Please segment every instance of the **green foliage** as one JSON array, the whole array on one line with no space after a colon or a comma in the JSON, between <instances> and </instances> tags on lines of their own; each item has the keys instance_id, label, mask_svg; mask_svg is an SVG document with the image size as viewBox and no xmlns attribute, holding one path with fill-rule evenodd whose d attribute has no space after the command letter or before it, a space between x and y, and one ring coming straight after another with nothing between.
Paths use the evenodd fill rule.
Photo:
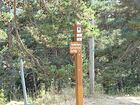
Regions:
<instances>
[{"instance_id":1,"label":"green foliage","mask_svg":"<svg viewBox=\"0 0 140 105\"><path fill-rule=\"evenodd\" d=\"M97 11L97 23L100 29L101 33L100 37L98 37L96 46L97 48L97 53L96 57L97 63L97 83L101 83L105 92L105 93L110 94L123 93L127 93L131 94L138 89L139 84L138 86L139 77L138 72L139 72L139 68L138 64L139 60L139 51L137 48L139 45L137 41L140 37L139 36L139 10L133 6L130 2L128 2L121 0L120 3L116 3L110 4L108 6L108 2L103 2L99 0L96 3L96 7L93 8Z\"/></svg>"},{"instance_id":2,"label":"green foliage","mask_svg":"<svg viewBox=\"0 0 140 105\"><path fill-rule=\"evenodd\" d=\"M70 82L71 77L72 79L74 69L72 65L68 64L69 65L61 66L62 67L58 69L55 65L51 65L49 75L50 73L50 78L48 79L53 80L55 79L55 81L63 80L63 83L65 83L60 85L64 85Z\"/></svg>"},{"instance_id":3,"label":"green foliage","mask_svg":"<svg viewBox=\"0 0 140 105\"><path fill-rule=\"evenodd\" d=\"M12 21L13 17L13 15L7 12L2 12L0 16L0 40L5 40L7 37L6 29L5 25L8 25L9 22Z\"/></svg>"},{"instance_id":4,"label":"green foliage","mask_svg":"<svg viewBox=\"0 0 140 105\"><path fill-rule=\"evenodd\" d=\"M1 14L0 21L9 22L13 19L14 15L13 17L13 14L6 12L4 12Z\"/></svg>"},{"instance_id":5,"label":"green foliage","mask_svg":"<svg viewBox=\"0 0 140 105\"><path fill-rule=\"evenodd\" d=\"M18 72L19 67L18 60L19 56L24 57L25 61L25 71L29 71L26 69L34 70L37 74L37 80L43 81L43 88L42 94L44 95L46 90L44 88L57 87L59 91L69 85L74 77L74 73L73 58L69 53L69 47L68 49L69 42L73 40L73 30L72 25L76 22L81 22L83 30L83 71L84 85L88 91L89 87L88 68L88 48L87 39L94 36L96 41L96 49L95 53L96 67L96 90L99 91L105 90L104 91L109 94L114 94L123 92L126 93L132 93L135 91L139 91L139 84L140 79L139 64L140 60L139 45L139 36L140 22L139 15L140 17L138 6L130 0L120 0L120 2L116 2L116 0L96 0L93 4L93 6L89 6L88 2L83 1L59 0L48 0L48 2L39 2L36 0L32 0L24 4L23 2L17 0L17 28L22 44L18 39L15 30L14 22L13 17L13 4L11 4L11 13L7 12L7 7L3 3L2 9L2 13L0 17L0 78L5 82L3 89L8 91L4 93L6 97L14 91L10 87L15 86L15 83L18 87L20 83L19 84ZM9 33L13 36L12 48L5 47L8 45L9 39L8 37ZM12 26L10 31L8 28L9 22ZM12 81L12 86L10 82L8 81ZM32 59L34 55L35 59ZM37 62L34 60L37 59ZM11 60L9 59L11 56ZM8 71L10 67L10 71ZM47 83L47 87L45 83Z\"/></svg>"},{"instance_id":6,"label":"green foliage","mask_svg":"<svg viewBox=\"0 0 140 105\"><path fill-rule=\"evenodd\" d=\"M7 38L7 34L2 30L0 28L0 40L5 40Z\"/></svg>"},{"instance_id":7,"label":"green foliage","mask_svg":"<svg viewBox=\"0 0 140 105\"><path fill-rule=\"evenodd\" d=\"M4 105L5 99L4 92L5 91L1 89L0 92L0 104L3 105Z\"/></svg>"}]
</instances>

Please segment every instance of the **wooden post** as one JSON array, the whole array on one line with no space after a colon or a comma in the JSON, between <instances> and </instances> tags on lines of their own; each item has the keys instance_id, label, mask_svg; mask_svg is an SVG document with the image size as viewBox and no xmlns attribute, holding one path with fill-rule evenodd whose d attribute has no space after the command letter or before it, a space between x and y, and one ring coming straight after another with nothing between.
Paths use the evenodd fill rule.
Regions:
<instances>
[{"instance_id":1,"label":"wooden post","mask_svg":"<svg viewBox=\"0 0 140 105\"><path fill-rule=\"evenodd\" d=\"M83 77L82 64L82 52L83 51L79 50L76 55L76 105L83 105Z\"/></svg>"},{"instance_id":2,"label":"wooden post","mask_svg":"<svg viewBox=\"0 0 140 105\"><path fill-rule=\"evenodd\" d=\"M94 84L95 78L95 65L94 54L95 44L93 36L92 38L89 38L89 71L90 85L90 95L93 95L94 93L94 88L95 82Z\"/></svg>"},{"instance_id":3,"label":"wooden post","mask_svg":"<svg viewBox=\"0 0 140 105\"><path fill-rule=\"evenodd\" d=\"M75 92L76 90L75 94L76 92L76 105L83 105L83 77L82 62L82 34L81 25L80 23L76 23L74 26L74 36L75 34L74 38L74 42L71 42L70 45L70 53L75 55L75 71L76 83L76 87Z\"/></svg>"},{"instance_id":4,"label":"wooden post","mask_svg":"<svg viewBox=\"0 0 140 105\"><path fill-rule=\"evenodd\" d=\"M80 49L77 49L77 52L75 58L76 56L75 60L77 61L75 61L76 65L75 63L76 67L75 66L76 70L75 73L76 71L76 105L83 105L83 78L82 63L82 28L81 23L79 23L77 22L74 26L74 36L75 34L74 38L75 36L74 40L80 44L81 44Z\"/></svg>"}]
</instances>

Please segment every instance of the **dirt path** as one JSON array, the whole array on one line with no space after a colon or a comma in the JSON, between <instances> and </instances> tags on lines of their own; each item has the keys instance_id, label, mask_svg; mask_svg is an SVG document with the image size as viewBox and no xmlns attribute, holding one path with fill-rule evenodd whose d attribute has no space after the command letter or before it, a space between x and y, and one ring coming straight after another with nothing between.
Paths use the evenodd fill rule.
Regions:
<instances>
[{"instance_id":1,"label":"dirt path","mask_svg":"<svg viewBox=\"0 0 140 105\"><path fill-rule=\"evenodd\" d=\"M140 105L140 97L118 97L104 96L97 96L93 98L85 98L84 101L84 105ZM68 102L68 100L64 102L60 103L50 104L39 104L42 105L75 105L75 99L71 100L69 100ZM5 105L23 105L23 103L19 103L14 101L12 102Z\"/></svg>"},{"instance_id":2,"label":"dirt path","mask_svg":"<svg viewBox=\"0 0 140 105\"><path fill-rule=\"evenodd\" d=\"M121 102L125 102L123 103L127 102L131 103L135 105L140 105L140 97L116 97L115 99Z\"/></svg>"},{"instance_id":3,"label":"dirt path","mask_svg":"<svg viewBox=\"0 0 140 105\"><path fill-rule=\"evenodd\" d=\"M85 98L84 101L84 105L140 105L140 97L118 97L104 96L99 96L101 97L97 96L99 97L89 98ZM75 105L75 100L70 100L72 101L67 101L62 103L52 104L50 105Z\"/></svg>"}]
</instances>

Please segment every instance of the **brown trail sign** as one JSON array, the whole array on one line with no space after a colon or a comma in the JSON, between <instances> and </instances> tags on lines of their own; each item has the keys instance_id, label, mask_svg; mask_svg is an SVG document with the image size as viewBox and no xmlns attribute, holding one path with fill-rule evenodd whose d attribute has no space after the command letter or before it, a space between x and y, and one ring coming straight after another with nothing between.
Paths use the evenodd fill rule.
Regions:
<instances>
[{"instance_id":1,"label":"brown trail sign","mask_svg":"<svg viewBox=\"0 0 140 105\"><path fill-rule=\"evenodd\" d=\"M77 42L70 42L70 54L77 54L79 49L80 51L82 48L80 47L82 47L81 43Z\"/></svg>"}]
</instances>

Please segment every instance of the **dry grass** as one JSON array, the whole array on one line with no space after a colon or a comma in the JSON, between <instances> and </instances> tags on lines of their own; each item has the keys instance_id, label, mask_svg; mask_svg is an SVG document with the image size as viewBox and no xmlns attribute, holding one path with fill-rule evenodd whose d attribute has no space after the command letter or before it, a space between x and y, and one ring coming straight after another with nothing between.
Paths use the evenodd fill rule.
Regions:
<instances>
[{"instance_id":1,"label":"dry grass","mask_svg":"<svg viewBox=\"0 0 140 105\"><path fill-rule=\"evenodd\" d=\"M34 105L76 105L75 102L75 90L70 88L69 90L68 88L63 90L63 94L55 94L57 93L53 91L46 93L46 94L42 92L42 94L38 99L37 97L36 101L32 102L33 104ZM84 105L140 105L140 97L127 97L129 96L121 97L114 97L113 95L113 97L101 94L95 94L95 96L93 97L88 97L84 98ZM24 103L20 102L21 103L13 101L8 104L5 105L24 105L22 104Z\"/></svg>"},{"instance_id":2,"label":"dry grass","mask_svg":"<svg viewBox=\"0 0 140 105\"><path fill-rule=\"evenodd\" d=\"M75 90L71 88L66 88L68 89L64 89L62 93L62 94L57 93L53 91L49 92L48 92L37 99L34 103L36 105L41 105L42 102L44 105L47 105L49 102L49 104L53 104L57 103L57 104L58 105L60 105L58 103L66 102L69 100L70 100L74 99L75 95Z\"/></svg>"}]
</instances>

